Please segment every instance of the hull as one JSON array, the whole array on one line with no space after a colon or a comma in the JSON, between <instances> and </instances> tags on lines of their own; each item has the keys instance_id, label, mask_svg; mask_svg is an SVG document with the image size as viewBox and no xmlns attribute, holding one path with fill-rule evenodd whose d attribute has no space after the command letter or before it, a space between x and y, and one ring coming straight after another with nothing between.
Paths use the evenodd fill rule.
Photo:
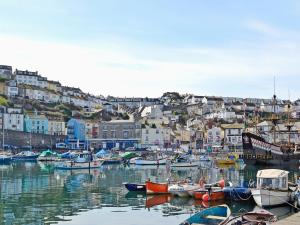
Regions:
<instances>
[{"instance_id":1,"label":"hull","mask_svg":"<svg viewBox=\"0 0 300 225\"><path fill-rule=\"evenodd\" d=\"M128 183L124 183L125 186L128 191L144 191L142 192L146 191L146 185L144 184L138 184Z\"/></svg>"},{"instance_id":2,"label":"hull","mask_svg":"<svg viewBox=\"0 0 300 225\"><path fill-rule=\"evenodd\" d=\"M12 160L17 161L36 161L38 157L38 155L34 155L30 156L14 156L13 155Z\"/></svg>"},{"instance_id":3,"label":"hull","mask_svg":"<svg viewBox=\"0 0 300 225\"><path fill-rule=\"evenodd\" d=\"M168 184L166 183L155 183L150 181L146 181L146 190L147 194L165 194L169 193L168 190Z\"/></svg>"},{"instance_id":4,"label":"hull","mask_svg":"<svg viewBox=\"0 0 300 225\"><path fill-rule=\"evenodd\" d=\"M167 161L167 159L151 160L136 159L135 162L136 165L165 165Z\"/></svg>"},{"instance_id":5,"label":"hull","mask_svg":"<svg viewBox=\"0 0 300 225\"><path fill-rule=\"evenodd\" d=\"M177 184L170 186L168 189L169 193L175 196L182 197L188 197L193 196L189 193L192 193L200 188L200 186L198 185L194 185L188 184L178 185Z\"/></svg>"},{"instance_id":6,"label":"hull","mask_svg":"<svg viewBox=\"0 0 300 225\"><path fill-rule=\"evenodd\" d=\"M243 152L240 156L246 164L255 164L283 166L299 166L300 155L300 151L294 151L294 149L286 150L282 150L281 146L270 143L266 141L261 137L255 134L247 132L242 133L243 145Z\"/></svg>"},{"instance_id":7,"label":"hull","mask_svg":"<svg viewBox=\"0 0 300 225\"><path fill-rule=\"evenodd\" d=\"M6 164L11 162L12 161L11 157L4 156L0 156L0 164Z\"/></svg>"},{"instance_id":8,"label":"hull","mask_svg":"<svg viewBox=\"0 0 300 225\"><path fill-rule=\"evenodd\" d=\"M58 157L54 157L51 156L47 157L38 157L37 160L40 161L57 161L58 159Z\"/></svg>"},{"instance_id":9,"label":"hull","mask_svg":"<svg viewBox=\"0 0 300 225\"><path fill-rule=\"evenodd\" d=\"M214 190L209 193L207 190L200 190L194 191L193 195L195 199L206 201L212 201L221 200L225 199L225 195L224 191L220 189L221 190ZM208 195L208 199L207 197Z\"/></svg>"},{"instance_id":10,"label":"hull","mask_svg":"<svg viewBox=\"0 0 300 225\"><path fill-rule=\"evenodd\" d=\"M89 162L80 162L66 161L66 162L59 164L61 165L56 166L56 169L68 170L81 169L92 169L99 168L102 164L103 163L99 160L95 161Z\"/></svg>"},{"instance_id":11,"label":"hull","mask_svg":"<svg viewBox=\"0 0 300 225\"><path fill-rule=\"evenodd\" d=\"M193 196L195 199L202 200L203 195L204 195L208 192L205 190L197 190L199 191L194 191L193 194Z\"/></svg>"},{"instance_id":12,"label":"hull","mask_svg":"<svg viewBox=\"0 0 300 225\"><path fill-rule=\"evenodd\" d=\"M217 160L217 163L220 164L231 165L235 164L235 161L233 160L229 160L223 159L225 160Z\"/></svg>"},{"instance_id":13,"label":"hull","mask_svg":"<svg viewBox=\"0 0 300 225\"><path fill-rule=\"evenodd\" d=\"M251 190L249 188L237 187L225 187L223 190L225 194L225 198L228 199L237 201L242 200L248 200L251 196Z\"/></svg>"},{"instance_id":14,"label":"hull","mask_svg":"<svg viewBox=\"0 0 300 225\"><path fill-rule=\"evenodd\" d=\"M221 225L226 224L229 219L230 215L231 217L231 212L228 206L226 205L220 205L218 206L209 208L201 211L195 214L189 218L185 221L180 224L181 225L201 224Z\"/></svg>"},{"instance_id":15,"label":"hull","mask_svg":"<svg viewBox=\"0 0 300 225\"><path fill-rule=\"evenodd\" d=\"M171 167L195 167L200 166L200 163L195 161L196 162L176 162L171 164Z\"/></svg>"},{"instance_id":16,"label":"hull","mask_svg":"<svg viewBox=\"0 0 300 225\"><path fill-rule=\"evenodd\" d=\"M291 199L292 192L288 191L277 191L261 189L251 189L252 197L253 195L254 200L258 206L263 207L275 206L285 204L288 202L289 202L293 199Z\"/></svg>"}]
</instances>

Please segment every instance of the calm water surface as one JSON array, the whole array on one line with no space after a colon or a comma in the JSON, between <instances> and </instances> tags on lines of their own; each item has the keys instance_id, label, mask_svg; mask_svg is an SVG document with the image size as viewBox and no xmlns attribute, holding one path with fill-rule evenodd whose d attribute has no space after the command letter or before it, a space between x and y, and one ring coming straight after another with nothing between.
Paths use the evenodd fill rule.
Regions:
<instances>
[{"instance_id":1,"label":"calm water surface","mask_svg":"<svg viewBox=\"0 0 300 225\"><path fill-rule=\"evenodd\" d=\"M147 197L143 194L130 193L123 187L122 182L143 182L149 178L155 181L165 181L169 177L176 179L182 179L190 176L196 182L201 176L205 176L211 182L218 181L221 177L231 181L237 185L254 178L258 168L248 167L242 169L238 166L226 168L217 168L210 164L203 164L200 168L171 170L168 166L155 167L157 166L131 167L122 165L104 166L96 170L64 171L56 170L54 164L34 163L24 162L26 163L15 163L8 165L0 165L0 224L10 225L15 224L59 224L66 225L70 224L83 225L103 224L118 225L177 225L196 211L204 207L201 201L196 201L189 198L173 198L163 195ZM234 214L250 211L256 207L252 200L244 202L226 202ZM280 218L285 217L294 211L288 207L279 207L270 210ZM299 174L291 171L290 176L292 180ZM210 203L216 205L224 202Z\"/></svg>"}]
</instances>

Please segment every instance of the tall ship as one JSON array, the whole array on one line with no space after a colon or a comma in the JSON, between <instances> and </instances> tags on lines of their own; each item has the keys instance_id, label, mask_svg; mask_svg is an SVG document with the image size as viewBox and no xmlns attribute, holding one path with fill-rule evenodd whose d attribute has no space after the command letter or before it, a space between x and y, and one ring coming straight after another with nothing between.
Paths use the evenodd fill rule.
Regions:
<instances>
[{"instance_id":1,"label":"tall ship","mask_svg":"<svg viewBox=\"0 0 300 225\"><path fill-rule=\"evenodd\" d=\"M273 112L271 118L271 127L269 137L271 138L267 138L259 133L256 128L256 132L252 132L246 131L242 133L243 149L243 153L241 156L244 160L246 164L256 164L271 165L294 166L299 166L300 154L300 146L296 143L291 141L291 134L298 134L297 131L292 130L293 124L290 119L290 101L287 106L288 108L287 122L285 124L286 129L283 131L277 129L280 120L276 112L276 107L277 101L276 96L274 91L273 99L272 103L273 107ZM286 140L282 141L276 141L278 134L286 133Z\"/></svg>"}]
</instances>

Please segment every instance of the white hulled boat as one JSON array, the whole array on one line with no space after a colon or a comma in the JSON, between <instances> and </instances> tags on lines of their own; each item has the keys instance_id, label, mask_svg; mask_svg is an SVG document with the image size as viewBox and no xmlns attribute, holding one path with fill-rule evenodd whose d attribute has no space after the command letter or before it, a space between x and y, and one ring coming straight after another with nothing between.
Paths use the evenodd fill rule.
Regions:
<instances>
[{"instance_id":1,"label":"white hulled boat","mask_svg":"<svg viewBox=\"0 0 300 225\"><path fill-rule=\"evenodd\" d=\"M183 155L177 158L172 162L171 167L195 167L200 166L200 161L189 155Z\"/></svg>"},{"instance_id":2,"label":"white hulled boat","mask_svg":"<svg viewBox=\"0 0 300 225\"><path fill-rule=\"evenodd\" d=\"M84 152L77 155L79 156L75 159L71 161L67 161L63 162L56 166L57 169L73 170L74 169L90 169L99 168L103 163L103 161L99 159L93 159L92 154L91 154L88 152Z\"/></svg>"},{"instance_id":3,"label":"white hulled boat","mask_svg":"<svg viewBox=\"0 0 300 225\"><path fill-rule=\"evenodd\" d=\"M257 205L261 207L268 206L273 206L280 205L284 204L293 200L294 194L296 190L296 186L290 186L288 180L288 176L289 172L284 170L274 169L266 169L264 170L259 170L257 173L257 187L252 189L251 190L252 195Z\"/></svg>"}]
</instances>

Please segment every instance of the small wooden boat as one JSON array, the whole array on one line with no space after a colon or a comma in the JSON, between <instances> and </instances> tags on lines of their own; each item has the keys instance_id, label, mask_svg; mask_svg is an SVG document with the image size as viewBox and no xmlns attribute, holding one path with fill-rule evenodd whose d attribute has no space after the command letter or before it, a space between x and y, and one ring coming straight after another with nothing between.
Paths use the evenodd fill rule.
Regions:
<instances>
[{"instance_id":1,"label":"small wooden boat","mask_svg":"<svg viewBox=\"0 0 300 225\"><path fill-rule=\"evenodd\" d=\"M141 191L145 192L146 190L146 184L142 184L130 183L123 183L127 190L130 191Z\"/></svg>"},{"instance_id":2,"label":"small wooden boat","mask_svg":"<svg viewBox=\"0 0 300 225\"><path fill-rule=\"evenodd\" d=\"M272 213L268 211L263 209L258 209L260 210L255 210L251 212L248 212L239 217L236 218L236 217L228 221L228 224L235 225L243 224L250 225L258 225L272 223L277 221L277 217Z\"/></svg>"},{"instance_id":3,"label":"small wooden boat","mask_svg":"<svg viewBox=\"0 0 300 225\"><path fill-rule=\"evenodd\" d=\"M231 217L231 212L230 208L226 205L220 205L218 206L213 207L206 209L205 209L195 214L180 224L181 225L203 224L218 225L222 225L226 224L229 219L230 215Z\"/></svg>"},{"instance_id":4,"label":"small wooden boat","mask_svg":"<svg viewBox=\"0 0 300 225\"><path fill-rule=\"evenodd\" d=\"M274 169L267 169L263 170L259 170L257 173L257 188L251 189L252 195L257 205L261 207L281 205L294 200L293 197L296 191L297 187L296 185L290 185L288 181L288 176L289 172L284 170Z\"/></svg>"},{"instance_id":5,"label":"small wooden boat","mask_svg":"<svg viewBox=\"0 0 300 225\"><path fill-rule=\"evenodd\" d=\"M205 194L202 196L202 200L205 201L213 201L225 199L225 194L223 190L216 190L209 192L209 191Z\"/></svg>"},{"instance_id":6,"label":"small wooden boat","mask_svg":"<svg viewBox=\"0 0 300 225\"><path fill-rule=\"evenodd\" d=\"M157 183L149 181L146 181L146 190L147 194L165 194L169 193L168 190L168 183Z\"/></svg>"}]
</instances>

